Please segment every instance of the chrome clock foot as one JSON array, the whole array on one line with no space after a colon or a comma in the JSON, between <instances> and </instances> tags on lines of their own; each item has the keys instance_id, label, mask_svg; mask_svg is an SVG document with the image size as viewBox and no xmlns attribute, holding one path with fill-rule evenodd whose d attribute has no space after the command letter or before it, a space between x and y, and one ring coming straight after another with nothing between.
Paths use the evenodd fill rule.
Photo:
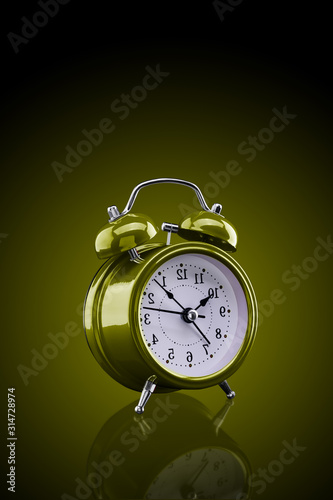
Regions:
<instances>
[{"instance_id":1,"label":"chrome clock foot","mask_svg":"<svg viewBox=\"0 0 333 500\"><path fill-rule=\"evenodd\" d=\"M155 380L156 380L156 376L151 376L146 381L142 391L138 405L135 408L135 412L138 414L142 414L144 411L145 406L147 403L151 395L154 391L156 387Z\"/></svg>"},{"instance_id":2,"label":"chrome clock foot","mask_svg":"<svg viewBox=\"0 0 333 500\"><path fill-rule=\"evenodd\" d=\"M221 388L226 394L228 399L233 399L235 396L236 395L234 391L232 391L227 381L225 380L220 383L219 384L219 385Z\"/></svg>"}]
</instances>

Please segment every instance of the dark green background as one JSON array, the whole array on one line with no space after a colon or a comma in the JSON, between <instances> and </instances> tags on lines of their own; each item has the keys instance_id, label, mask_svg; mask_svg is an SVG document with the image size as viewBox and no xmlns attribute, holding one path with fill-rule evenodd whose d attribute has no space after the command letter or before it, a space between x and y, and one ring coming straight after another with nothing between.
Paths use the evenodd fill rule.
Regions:
<instances>
[{"instance_id":1,"label":"dark green background","mask_svg":"<svg viewBox=\"0 0 333 500\"><path fill-rule=\"evenodd\" d=\"M284 440L307 447L259 496L254 490L251 498L314 498L328 489L331 466L331 295L332 255L292 291L281 275L313 255L318 236L325 240L331 234L330 109L327 75L327 43L324 6L306 13L300 2L293 12L276 1L265 7L256 2L243 2L222 23L210 2L184 3L182 11L177 5L130 5L108 13L106 1L85 6L72 1L15 55L5 35L10 31L20 32L20 16L32 16L38 8L36 2L18 4L7 16L3 36L6 89L3 105L4 129L2 133L1 224L0 261L2 320L2 408L5 416L6 387L15 386L17 403L17 498L58 499L65 492L74 496L76 477L84 478L91 445L103 424L138 396L110 379L93 359L85 340L79 306L100 263L93 252L96 232L107 220L106 207L114 203L122 210L133 187L141 181L162 176L184 178L200 186L210 203L222 202L224 215L236 226L240 238L236 258L251 278L260 305L278 288L285 299L262 321L254 347L243 366L229 381L238 394L223 428L247 455L254 473L278 459ZM151 215L158 224L166 220L177 224L182 215L179 204L193 205L192 192L177 186L156 186L139 194L135 210ZM104 117L112 118L116 127L60 184L51 166L52 161L64 162L66 145L74 147L83 139L82 129L92 130ZM16 366L31 366L32 348L41 353L50 333L63 332L67 322L76 322L82 331L25 386ZM156 67L171 74L122 120L109 109L112 101L142 82L147 66ZM298 116L249 163L237 150L239 144L269 125L274 108L283 109ZM215 197L209 196L210 173L224 170L228 161L237 160L242 170L225 188L217 187ZM212 416L224 405L224 394L216 387L187 393L206 405ZM6 420L2 421L2 446L5 450ZM8 468L4 460L1 487Z\"/></svg>"}]
</instances>

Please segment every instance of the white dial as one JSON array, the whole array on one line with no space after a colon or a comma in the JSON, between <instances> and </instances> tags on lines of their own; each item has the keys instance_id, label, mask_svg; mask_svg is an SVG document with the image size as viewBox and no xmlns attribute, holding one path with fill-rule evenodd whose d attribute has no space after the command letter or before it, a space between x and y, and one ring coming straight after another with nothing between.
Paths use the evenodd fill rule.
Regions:
<instances>
[{"instance_id":1,"label":"white dial","mask_svg":"<svg viewBox=\"0 0 333 500\"><path fill-rule=\"evenodd\" d=\"M141 331L145 344L155 359L169 370L180 375L195 377L210 375L224 368L237 354L244 340L248 322L248 311L245 294L239 281L229 268L221 262L209 256L197 253L187 253L172 258L160 266L152 275L146 285L140 300L140 317Z\"/></svg>"}]
</instances>

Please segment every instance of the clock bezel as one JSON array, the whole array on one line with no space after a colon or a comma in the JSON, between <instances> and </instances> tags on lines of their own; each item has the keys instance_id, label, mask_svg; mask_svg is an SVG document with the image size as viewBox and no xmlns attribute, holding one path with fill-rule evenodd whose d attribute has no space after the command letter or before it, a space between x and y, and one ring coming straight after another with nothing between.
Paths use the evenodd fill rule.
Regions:
<instances>
[{"instance_id":1,"label":"clock bezel","mask_svg":"<svg viewBox=\"0 0 333 500\"><path fill-rule=\"evenodd\" d=\"M133 339L139 352L151 370L152 374L157 376L157 384L167 387L181 389L199 389L216 385L234 373L243 362L254 342L258 320L258 311L257 302L251 282L241 266L226 252L212 245L202 242L192 242L190 243L181 243L163 248L146 264L138 274L133 287L130 299L129 317ZM221 370L205 376L195 377L178 374L169 369L155 359L145 343L140 323L140 305L143 292L149 280L159 267L171 258L188 253L197 253L212 257L226 265L236 277L245 295L248 312L248 324L243 342L236 356L225 366Z\"/></svg>"}]
</instances>

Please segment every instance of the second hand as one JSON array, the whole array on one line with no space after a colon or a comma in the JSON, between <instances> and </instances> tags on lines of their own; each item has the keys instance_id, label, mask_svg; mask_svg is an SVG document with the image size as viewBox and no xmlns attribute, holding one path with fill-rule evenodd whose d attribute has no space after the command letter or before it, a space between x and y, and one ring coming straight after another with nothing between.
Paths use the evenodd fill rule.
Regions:
<instances>
[{"instance_id":1,"label":"second hand","mask_svg":"<svg viewBox=\"0 0 333 500\"><path fill-rule=\"evenodd\" d=\"M155 310L157 311L170 313L183 315L183 311L175 311L162 309L150 307L146 306L147 307L143 307L143 309ZM198 318L204 318L207 316L202 315L198 315Z\"/></svg>"}]
</instances>

